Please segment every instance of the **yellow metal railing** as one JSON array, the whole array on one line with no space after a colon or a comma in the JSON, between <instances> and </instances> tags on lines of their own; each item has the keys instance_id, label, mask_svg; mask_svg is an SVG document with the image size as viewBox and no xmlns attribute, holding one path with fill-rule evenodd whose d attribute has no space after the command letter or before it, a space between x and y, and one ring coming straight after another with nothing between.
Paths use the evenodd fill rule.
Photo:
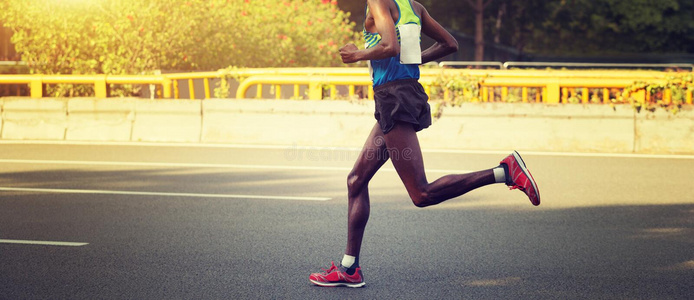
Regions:
<instances>
[{"instance_id":1,"label":"yellow metal railing","mask_svg":"<svg viewBox=\"0 0 694 300\"><path fill-rule=\"evenodd\" d=\"M108 86L111 84L153 84L162 86L163 94L164 98L171 98L171 80L164 76L150 75L4 75L0 74L0 84L28 84L30 87L30 96L33 98L43 98L43 84L85 84L94 86L95 97L100 98L104 98L108 97Z\"/></svg>"},{"instance_id":2,"label":"yellow metal railing","mask_svg":"<svg viewBox=\"0 0 694 300\"><path fill-rule=\"evenodd\" d=\"M373 100L373 91L367 68L261 68L255 69L221 70L216 72L180 73L156 75L0 75L0 84L27 84L32 98L43 98L43 84L85 84L94 86L95 96L101 98L108 97L108 89L109 85L130 84L157 85L159 97L180 99L180 83L187 84L190 99L196 99L196 81L202 80L205 100L212 97L211 81L225 77L239 81L239 85L235 93L237 99L247 98L247 93L252 87L256 87L255 98L263 98L263 86L272 86L274 90L274 98L281 98L283 87L289 86L293 91L292 98L324 99L324 95L334 99L338 97L338 86L342 86L349 97L357 96L357 87L363 90L362 96ZM566 103L569 98L581 94L580 102L588 103L591 97L590 92L604 103L608 103L613 89L622 89L639 81L654 83L665 83L668 76L678 73L655 71L604 70L595 71L539 70L490 70L422 68L420 81L428 93L434 88L444 89L444 98L450 98L450 91L445 87L438 86L440 77L453 78L457 76L480 78L480 101L506 101L510 93L510 89L521 89L520 93L522 102L531 102L530 91L534 90L535 98L532 102L555 103ZM640 91L631 96L639 100L651 100L645 91ZM665 103L671 102L672 92L666 89L662 96ZM692 90L688 89L685 95L685 104L692 104ZM306 90L305 95L300 94L302 89Z\"/></svg>"}]
</instances>

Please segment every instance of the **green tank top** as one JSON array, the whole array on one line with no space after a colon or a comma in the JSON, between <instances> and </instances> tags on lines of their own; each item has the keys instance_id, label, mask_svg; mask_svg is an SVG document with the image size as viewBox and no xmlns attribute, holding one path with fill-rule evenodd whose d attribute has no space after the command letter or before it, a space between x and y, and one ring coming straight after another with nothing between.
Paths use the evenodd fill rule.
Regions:
<instances>
[{"instance_id":1,"label":"green tank top","mask_svg":"<svg viewBox=\"0 0 694 300\"><path fill-rule=\"evenodd\" d=\"M403 79L419 79L420 75L419 66L411 64L400 64L400 55L380 60L370 60L370 71L374 87L393 81ZM395 25L396 33L398 42L401 42L400 33L398 26L406 24L415 24L422 26L421 19L415 12L410 0L393 0L398 8L399 13L399 17ZM364 26L363 32L366 48L371 48L378 44L381 40L380 34L368 32ZM367 4L366 13L368 17L369 10Z\"/></svg>"},{"instance_id":2,"label":"green tank top","mask_svg":"<svg viewBox=\"0 0 694 300\"><path fill-rule=\"evenodd\" d=\"M415 13L414 9L410 0L393 0L398 8L399 14L398 20L395 24L396 34L399 43L400 41L400 34L398 26L405 24L417 24L421 26L421 18ZM380 34L368 32L364 26L363 32L366 45L366 48L370 48L374 46L380 42L381 38ZM365 11L368 16L369 11L368 4Z\"/></svg>"}]
</instances>

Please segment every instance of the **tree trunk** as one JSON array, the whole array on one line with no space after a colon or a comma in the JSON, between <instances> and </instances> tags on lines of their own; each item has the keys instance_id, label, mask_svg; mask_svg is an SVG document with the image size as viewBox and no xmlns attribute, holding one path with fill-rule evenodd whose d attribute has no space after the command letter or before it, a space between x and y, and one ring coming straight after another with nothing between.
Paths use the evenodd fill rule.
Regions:
<instances>
[{"instance_id":1,"label":"tree trunk","mask_svg":"<svg viewBox=\"0 0 694 300\"><path fill-rule=\"evenodd\" d=\"M503 18L506 11L506 2L503 2L500 6L498 12L495 28L496 29L494 39L494 43L499 44L501 43L500 37L501 33L501 29L503 21Z\"/></svg>"},{"instance_id":2,"label":"tree trunk","mask_svg":"<svg viewBox=\"0 0 694 300\"><path fill-rule=\"evenodd\" d=\"M476 0L474 11L475 11L475 38L474 36L475 44L475 61L484 61L484 27L483 29L484 11L483 13L484 7L483 0Z\"/></svg>"},{"instance_id":3,"label":"tree trunk","mask_svg":"<svg viewBox=\"0 0 694 300\"><path fill-rule=\"evenodd\" d=\"M497 46L501 44L501 31L503 20L506 10L506 2L504 1L499 7L497 16L496 20L494 36L494 43L492 59L496 61L503 60L507 60L507 54L500 55Z\"/></svg>"},{"instance_id":4,"label":"tree trunk","mask_svg":"<svg viewBox=\"0 0 694 300\"><path fill-rule=\"evenodd\" d=\"M475 61L484 61L484 10L493 0L467 0L467 3L472 7L475 14L475 35L474 39L475 41Z\"/></svg>"}]
</instances>

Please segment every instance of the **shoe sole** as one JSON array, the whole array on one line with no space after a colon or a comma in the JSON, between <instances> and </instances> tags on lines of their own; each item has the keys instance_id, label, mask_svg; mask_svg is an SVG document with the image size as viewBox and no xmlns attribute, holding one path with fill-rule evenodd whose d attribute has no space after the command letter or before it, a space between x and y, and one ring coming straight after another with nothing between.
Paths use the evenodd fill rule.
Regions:
<instances>
[{"instance_id":1,"label":"shoe sole","mask_svg":"<svg viewBox=\"0 0 694 300\"><path fill-rule=\"evenodd\" d=\"M512 154L513 154L514 158L518 162L521 169L526 176L530 181L535 191L537 198L537 203L531 202L534 206L536 206L540 205L540 195L539 190L534 179L527 168L523 160L518 152L514 150Z\"/></svg>"},{"instance_id":2,"label":"shoe sole","mask_svg":"<svg viewBox=\"0 0 694 300\"><path fill-rule=\"evenodd\" d=\"M340 287L345 286L343 287L357 288L365 286L365 282L355 283L346 283L342 282L338 283L325 283L312 280L310 280L310 282L316 285L323 287Z\"/></svg>"}]
</instances>

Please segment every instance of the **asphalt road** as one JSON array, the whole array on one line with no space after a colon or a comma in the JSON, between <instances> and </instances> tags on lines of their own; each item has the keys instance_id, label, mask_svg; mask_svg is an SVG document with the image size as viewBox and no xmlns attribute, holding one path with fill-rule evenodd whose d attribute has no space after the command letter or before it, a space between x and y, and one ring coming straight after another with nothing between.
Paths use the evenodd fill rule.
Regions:
<instances>
[{"instance_id":1,"label":"asphalt road","mask_svg":"<svg viewBox=\"0 0 694 300\"><path fill-rule=\"evenodd\" d=\"M510 191L503 185L489 186L431 208L414 208L390 163L374 179L371 186L372 208L361 257L367 287L360 289L312 287L307 276L342 258L346 234L346 175L357 153L351 150L292 147L272 147L18 143L2 142L0 148L0 299L336 299L691 299L694 294L694 200L691 189L694 178L694 157L621 156L521 153L538 182L543 204L534 208L520 191ZM446 173L483 169L496 166L506 153L480 152L430 151L424 153L430 181ZM27 241L84 243L75 245L33 245Z\"/></svg>"}]
</instances>

